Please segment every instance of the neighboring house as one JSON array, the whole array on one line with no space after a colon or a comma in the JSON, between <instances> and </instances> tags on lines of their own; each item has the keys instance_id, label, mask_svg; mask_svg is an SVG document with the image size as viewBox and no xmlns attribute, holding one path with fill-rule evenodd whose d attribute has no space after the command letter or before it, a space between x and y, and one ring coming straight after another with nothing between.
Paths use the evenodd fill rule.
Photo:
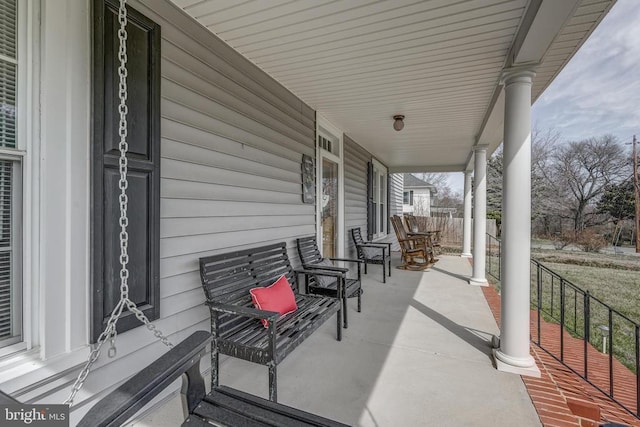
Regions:
<instances>
[{"instance_id":1,"label":"neighboring house","mask_svg":"<svg viewBox=\"0 0 640 427\"><path fill-rule=\"evenodd\" d=\"M403 213L408 213L420 216L431 217L433 199L437 191L435 186L419 178L412 174L408 173L404 175L403 200Z\"/></svg>"}]
</instances>

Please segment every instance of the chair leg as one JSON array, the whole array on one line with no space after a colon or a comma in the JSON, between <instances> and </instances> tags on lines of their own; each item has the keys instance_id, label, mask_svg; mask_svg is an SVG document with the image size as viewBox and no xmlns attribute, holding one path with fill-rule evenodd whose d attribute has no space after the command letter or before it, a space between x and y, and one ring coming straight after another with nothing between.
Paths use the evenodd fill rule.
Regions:
<instances>
[{"instance_id":1,"label":"chair leg","mask_svg":"<svg viewBox=\"0 0 640 427\"><path fill-rule=\"evenodd\" d=\"M269 400L273 402L277 402L277 367L276 362L272 360L268 365L269 373Z\"/></svg>"},{"instance_id":2,"label":"chair leg","mask_svg":"<svg viewBox=\"0 0 640 427\"><path fill-rule=\"evenodd\" d=\"M365 261L364 268L364 274L367 274L367 265L368 265Z\"/></svg>"},{"instance_id":3,"label":"chair leg","mask_svg":"<svg viewBox=\"0 0 640 427\"><path fill-rule=\"evenodd\" d=\"M384 261L384 259L382 263L383 275L383 283L386 283L386 265Z\"/></svg>"},{"instance_id":4,"label":"chair leg","mask_svg":"<svg viewBox=\"0 0 640 427\"><path fill-rule=\"evenodd\" d=\"M218 316L218 312L212 311L210 320L211 328L213 339L211 346L211 390L219 386L219 362L218 339L218 323L219 321Z\"/></svg>"},{"instance_id":5,"label":"chair leg","mask_svg":"<svg viewBox=\"0 0 640 427\"><path fill-rule=\"evenodd\" d=\"M337 318L337 340L340 341L342 340L342 306L338 311L336 316Z\"/></svg>"},{"instance_id":6,"label":"chair leg","mask_svg":"<svg viewBox=\"0 0 640 427\"><path fill-rule=\"evenodd\" d=\"M217 349L217 344L216 346L215 341L212 345L211 358L211 389L215 388L219 386L219 353Z\"/></svg>"},{"instance_id":7,"label":"chair leg","mask_svg":"<svg viewBox=\"0 0 640 427\"><path fill-rule=\"evenodd\" d=\"M348 327L348 318L347 311L348 313L347 304L347 299L346 290L343 294L342 298L343 306L344 328L347 329Z\"/></svg>"},{"instance_id":8,"label":"chair leg","mask_svg":"<svg viewBox=\"0 0 640 427\"><path fill-rule=\"evenodd\" d=\"M361 297L363 292L361 288L359 289L358 290L358 302L357 311L360 312L361 312Z\"/></svg>"},{"instance_id":9,"label":"chair leg","mask_svg":"<svg viewBox=\"0 0 640 427\"><path fill-rule=\"evenodd\" d=\"M388 274L390 278L391 276L391 270L392 272L391 265L391 258L389 258L388 261L388 267L389 272Z\"/></svg>"}]
</instances>

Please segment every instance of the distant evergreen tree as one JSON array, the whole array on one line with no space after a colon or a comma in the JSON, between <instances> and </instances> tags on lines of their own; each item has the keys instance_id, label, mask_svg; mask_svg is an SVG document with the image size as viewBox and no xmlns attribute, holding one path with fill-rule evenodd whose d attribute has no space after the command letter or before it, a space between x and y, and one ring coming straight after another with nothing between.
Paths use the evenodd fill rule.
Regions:
<instances>
[{"instance_id":1,"label":"distant evergreen tree","mask_svg":"<svg viewBox=\"0 0 640 427\"><path fill-rule=\"evenodd\" d=\"M627 219L631 219L635 217L635 198L633 181L629 179L621 183L607 186L602 196L597 205L597 213L606 214L610 215L614 223Z\"/></svg>"}]
</instances>

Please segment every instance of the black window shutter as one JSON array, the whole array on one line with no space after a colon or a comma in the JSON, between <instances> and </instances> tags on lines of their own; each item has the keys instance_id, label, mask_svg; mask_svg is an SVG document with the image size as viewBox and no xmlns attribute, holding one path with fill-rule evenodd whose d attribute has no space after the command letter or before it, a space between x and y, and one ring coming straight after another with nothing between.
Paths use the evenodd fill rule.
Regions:
<instances>
[{"instance_id":1,"label":"black window shutter","mask_svg":"<svg viewBox=\"0 0 640 427\"><path fill-rule=\"evenodd\" d=\"M127 43L128 59L127 65L128 107L128 185L129 246L129 297L152 320L159 318L160 282L159 278L160 176L160 26L133 9L128 7ZM114 0L94 0L93 7L94 24L93 51L93 140L91 144L92 158L92 210L91 217L92 315L91 336L93 343L97 340L119 298L120 291L119 196L119 160L118 65L118 2ZM116 326L120 332L141 326L140 322L127 310Z\"/></svg>"},{"instance_id":2,"label":"black window shutter","mask_svg":"<svg viewBox=\"0 0 640 427\"><path fill-rule=\"evenodd\" d=\"M367 240L372 240L374 232L375 224L375 208L373 200L374 182L373 184L374 176L373 164L370 160L367 165Z\"/></svg>"}]
</instances>

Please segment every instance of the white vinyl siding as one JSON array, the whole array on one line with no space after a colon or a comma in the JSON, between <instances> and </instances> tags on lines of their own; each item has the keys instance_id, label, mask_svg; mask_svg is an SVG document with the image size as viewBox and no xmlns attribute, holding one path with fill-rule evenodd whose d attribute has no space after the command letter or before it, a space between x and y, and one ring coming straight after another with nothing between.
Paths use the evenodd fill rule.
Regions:
<instances>
[{"instance_id":1,"label":"white vinyl siding","mask_svg":"<svg viewBox=\"0 0 640 427\"><path fill-rule=\"evenodd\" d=\"M17 116L16 112L18 59L17 54L17 0L0 0L0 147L2 151L0 155L0 347L5 347L21 340L21 285L18 280L16 267L19 255L16 250L16 242L18 222L15 214L21 201L20 174L22 157L17 150Z\"/></svg>"},{"instance_id":2,"label":"white vinyl siding","mask_svg":"<svg viewBox=\"0 0 640 427\"><path fill-rule=\"evenodd\" d=\"M388 180L390 188L389 212L390 216L398 215L403 216L403 193L404 179L402 173L393 173L389 175L389 180ZM382 241L392 243L392 251L400 251L396 236L394 232L390 232Z\"/></svg>"},{"instance_id":3,"label":"white vinyl siding","mask_svg":"<svg viewBox=\"0 0 640 427\"><path fill-rule=\"evenodd\" d=\"M367 164L372 155L345 134L344 141L344 156L345 196L345 257L352 258L356 256L355 248L351 236L350 230L353 228L360 228L362 234L366 236L367 228Z\"/></svg>"},{"instance_id":4,"label":"white vinyl siding","mask_svg":"<svg viewBox=\"0 0 640 427\"><path fill-rule=\"evenodd\" d=\"M189 313L197 314L198 323L181 325L184 330L207 327L209 314L202 306L203 298L198 271L198 257L286 240L290 255L296 263L295 238L315 234L315 205L302 203L301 161L303 153L314 157L315 112L203 28L196 25L169 2L153 0L131 2L133 6L162 27L161 71L162 75L161 122L161 314L163 318Z\"/></svg>"},{"instance_id":5,"label":"white vinyl siding","mask_svg":"<svg viewBox=\"0 0 640 427\"><path fill-rule=\"evenodd\" d=\"M303 153L315 158L315 111L182 12L168 0L131 0L128 4L161 26L161 90L160 319L154 322L175 344L195 331L209 328L209 316L200 282L198 259L204 256L285 241L293 264L299 265L294 239L315 234L315 204L303 204L301 167ZM143 326L118 335L118 358L94 369L90 380L95 382L91 392L71 416L72 421L77 420L102 391L136 372L166 350ZM64 391L47 392L43 389L36 398L45 401L64 400Z\"/></svg>"},{"instance_id":6,"label":"white vinyl siding","mask_svg":"<svg viewBox=\"0 0 640 427\"><path fill-rule=\"evenodd\" d=\"M404 181L402 173L394 173L389 175L390 177L389 181L390 187L390 215L402 215L403 211L403 193Z\"/></svg>"}]
</instances>

